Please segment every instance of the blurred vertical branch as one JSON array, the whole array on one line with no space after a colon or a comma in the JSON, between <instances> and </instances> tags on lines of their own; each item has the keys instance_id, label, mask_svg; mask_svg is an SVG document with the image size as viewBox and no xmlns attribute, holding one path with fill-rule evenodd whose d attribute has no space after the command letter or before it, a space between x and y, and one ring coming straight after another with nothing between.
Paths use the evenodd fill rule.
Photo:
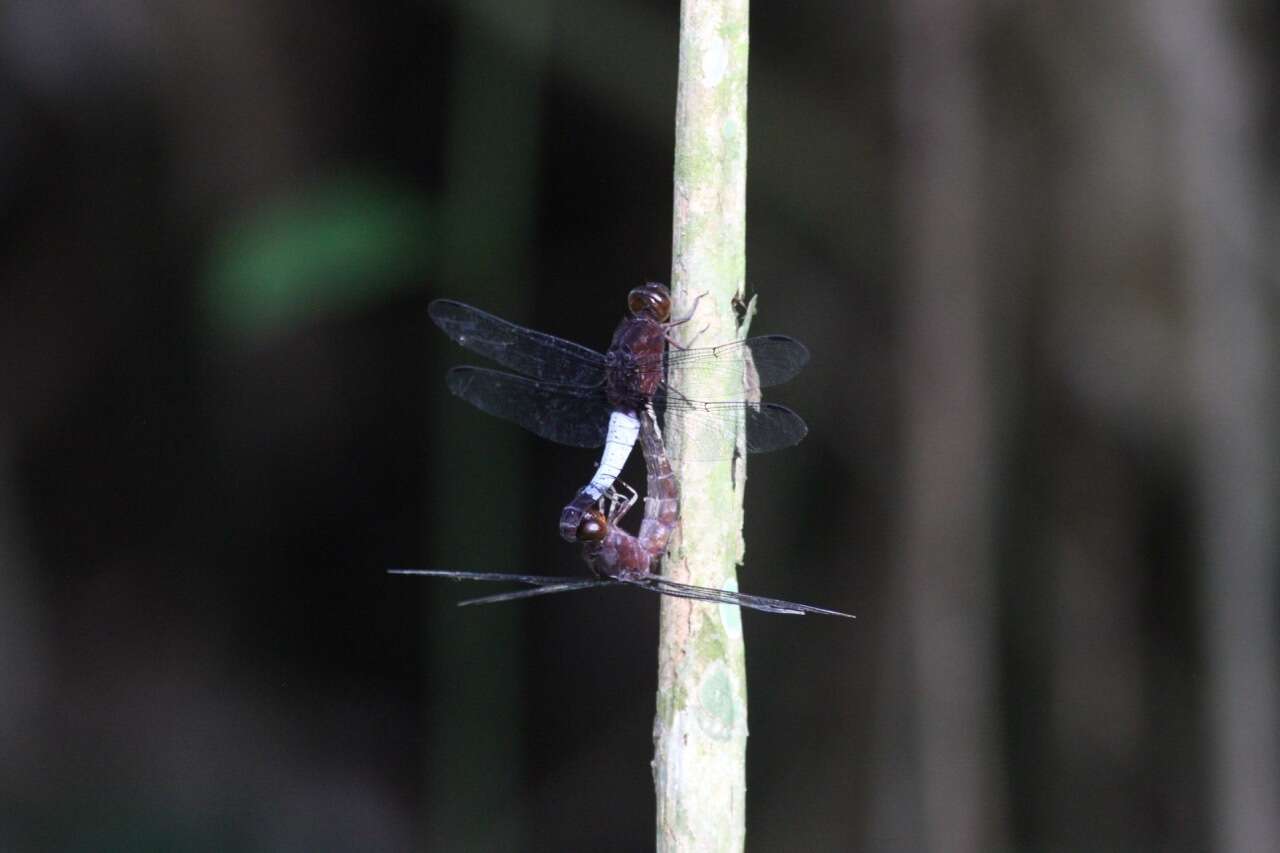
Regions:
<instances>
[{"instance_id":1,"label":"blurred vertical branch","mask_svg":"<svg viewBox=\"0 0 1280 853\"><path fill-rule=\"evenodd\" d=\"M1147 666L1144 528L1151 504L1144 489L1150 470L1137 460L1154 460L1179 422L1172 298L1165 271L1155 266L1165 249L1166 176L1151 152L1162 140L1142 37L1130 4L1091 0L1023 17L1028 48L1043 60L1044 77L1036 83L999 77L1001 108L1014 101L1002 140L1010 148L1041 120L1054 129L1036 150L1037 173L1004 180L1035 212L999 222L1000 244L1030 247L1038 266L1022 270L992 269L993 276L1010 283L1001 304L1024 300L1032 327L1017 336L1028 345L1005 356L1019 362L1000 371L1001 386L1013 387L1000 409L1026 413L1011 438L1021 463L1003 469L1020 480L1018 505L1002 518L1006 558L1020 549L1022 558L1007 565L1001 603L1021 605L1005 615L1006 684L1025 696L1008 708L1010 790L1018 793L1010 820L1020 828L1019 843L1071 849L1093 848L1132 849L1152 846L1152 824L1134 817L1151 809L1151 792L1140 782L1152 739L1161 735L1146 712L1147 702L1169 701L1166 685ZM1179 752L1165 749L1158 758L1175 767ZM1172 793L1163 809L1187 811ZM1015 384L1007 379L1019 369L1033 371ZM1044 230L1026 228L1041 216ZM1041 721L1041 733L1021 721ZM1007 177L1007 156L996 161Z\"/></svg>"},{"instance_id":2,"label":"blurred vertical branch","mask_svg":"<svg viewBox=\"0 0 1280 853\"><path fill-rule=\"evenodd\" d=\"M1163 75L1170 113L1176 220L1190 325L1189 372L1203 547L1204 618L1208 673L1206 697L1211 739L1210 783L1216 848L1230 853L1271 849L1280 835L1280 695L1277 654L1276 491L1274 316L1260 280L1259 130L1255 116L1259 94L1240 58L1242 39L1229 33L1231 7L1211 0L1147 0L1141 7Z\"/></svg>"},{"instance_id":3,"label":"blurred vertical branch","mask_svg":"<svg viewBox=\"0 0 1280 853\"><path fill-rule=\"evenodd\" d=\"M0 745L27 744L31 739L22 737L29 725L30 717L44 699L47 660L43 612L39 598L33 594L33 565L26 551L16 476L14 432L7 423L0 423ZM31 759L30 755L13 755L9 760L21 763Z\"/></svg>"},{"instance_id":4,"label":"blurred vertical branch","mask_svg":"<svg viewBox=\"0 0 1280 853\"><path fill-rule=\"evenodd\" d=\"M975 43L980 7L964 0L905 0L895 6L896 76L895 97L902 152L899 165L897 222L903 289L901 375L905 440L900 515L900 542L913 686L911 693L918 761L915 773L923 811L912 847L934 851L980 851L998 848L1002 833L995 668L994 583L991 561L992 390L987 372L987 310L980 257L983 190L980 171L982 140Z\"/></svg>"},{"instance_id":5,"label":"blurred vertical branch","mask_svg":"<svg viewBox=\"0 0 1280 853\"><path fill-rule=\"evenodd\" d=\"M699 333L708 343L721 343L742 336L746 326L735 316L734 303L742 297L745 266L745 186L747 123L748 0L682 0L676 118L672 285L677 306L686 312L703 292L695 322L679 328L686 338ZM661 610L654 772L657 801L657 849L662 850L741 850L745 840L745 757L747 730L745 658L739 609L664 597ZM736 567L743 557L742 525L745 466L741 456L712 463L684 458L681 419L668 414L666 433L681 490L681 529L666 561L665 572L679 580L714 587L736 588ZM724 389L683 387L677 390L701 399L720 399Z\"/></svg>"},{"instance_id":6,"label":"blurred vertical branch","mask_svg":"<svg viewBox=\"0 0 1280 853\"><path fill-rule=\"evenodd\" d=\"M492 0L457 4L458 40L448 128L446 222L441 277L452 293L482 292L491 303L499 293L508 309L527 300L520 288L535 227L533 205L543 104L541 96L550 35L550 11L545 0L513 4ZM430 619L428 639L432 681L425 692L437 699L432 708L428 759L426 849L523 849L532 846L527 817L520 715L525 688L519 656L520 608L497 611L482 625L471 620L459 630L456 612L450 607L447 618ZM455 565L459 541L469 542L468 558L495 567L510 565L524 552L525 533L510 514L500 536L472 536L476 507L488 505L495 495L516 494L525 477L517 443L494 433L492 441L480 441L475 432L491 428L457 406L442 403L430 481L436 489L429 523L454 548L432 556L435 565ZM438 474L456 467L457 453L474 443L485 447L484 469L454 478ZM504 662L500 667L479 670L472 664L480 659ZM443 373L433 366L430 375L442 395Z\"/></svg>"}]
</instances>

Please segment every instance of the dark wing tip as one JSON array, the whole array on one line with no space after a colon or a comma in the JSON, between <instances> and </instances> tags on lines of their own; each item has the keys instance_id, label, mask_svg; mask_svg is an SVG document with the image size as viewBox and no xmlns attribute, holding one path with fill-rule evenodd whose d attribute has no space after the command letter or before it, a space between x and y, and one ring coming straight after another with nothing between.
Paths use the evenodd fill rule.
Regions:
<instances>
[{"instance_id":1,"label":"dark wing tip","mask_svg":"<svg viewBox=\"0 0 1280 853\"><path fill-rule=\"evenodd\" d=\"M475 375L476 368L464 365L451 367L446 373L446 384L451 393L462 398L465 391Z\"/></svg>"},{"instance_id":2,"label":"dark wing tip","mask_svg":"<svg viewBox=\"0 0 1280 853\"><path fill-rule=\"evenodd\" d=\"M486 313L467 304L456 300L440 298L432 301L428 306L428 314L432 321L452 340L456 343L462 344L470 329L479 318L488 317Z\"/></svg>"},{"instance_id":3,"label":"dark wing tip","mask_svg":"<svg viewBox=\"0 0 1280 853\"><path fill-rule=\"evenodd\" d=\"M787 615L824 615L841 617L849 619L856 619L855 615L836 610L778 599L771 599L757 596L741 595L737 605L761 611Z\"/></svg>"},{"instance_id":4,"label":"dark wing tip","mask_svg":"<svg viewBox=\"0 0 1280 853\"><path fill-rule=\"evenodd\" d=\"M806 436L808 432L808 428L807 424L801 416L795 411L786 405L775 403L767 403L764 407L777 411L790 422L791 430L791 434L795 436L795 441L798 442Z\"/></svg>"},{"instance_id":5,"label":"dark wing tip","mask_svg":"<svg viewBox=\"0 0 1280 853\"><path fill-rule=\"evenodd\" d=\"M429 317L439 326L451 316L463 304L455 300L439 298L430 302L427 309Z\"/></svg>"},{"instance_id":6,"label":"dark wing tip","mask_svg":"<svg viewBox=\"0 0 1280 853\"><path fill-rule=\"evenodd\" d=\"M446 298L438 298L431 301L428 306L428 314L434 317L437 313L441 313L459 307L466 307L465 304L457 300Z\"/></svg>"},{"instance_id":7,"label":"dark wing tip","mask_svg":"<svg viewBox=\"0 0 1280 853\"><path fill-rule=\"evenodd\" d=\"M788 335L778 334L765 334L746 339L748 343L756 344L753 349L758 347L766 350L772 347L783 351L787 354L789 362L797 371L808 363L810 355L808 348L799 340ZM764 342L771 346L763 346Z\"/></svg>"},{"instance_id":8,"label":"dark wing tip","mask_svg":"<svg viewBox=\"0 0 1280 853\"><path fill-rule=\"evenodd\" d=\"M470 365L453 366L445 372L446 386L452 394L468 402L487 413L494 414L493 405L486 402L487 392L494 390L490 387L496 382L529 383L525 378L504 372ZM500 415L510 420L510 415Z\"/></svg>"},{"instance_id":9,"label":"dark wing tip","mask_svg":"<svg viewBox=\"0 0 1280 853\"><path fill-rule=\"evenodd\" d=\"M830 609L807 606L806 612L815 614L835 616L853 620L857 618L856 615L840 611Z\"/></svg>"},{"instance_id":10,"label":"dark wing tip","mask_svg":"<svg viewBox=\"0 0 1280 853\"><path fill-rule=\"evenodd\" d=\"M809 430L806 422L798 413L786 406L775 403L764 403L758 409L747 408L747 443L748 451L753 453L768 452L795 446L805 438Z\"/></svg>"},{"instance_id":11,"label":"dark wing tip","mask_svg":"<svg viewBox=\"0 0 1280 853\"><path fill-rule=\"evenodd\" d=\"M807 365L810 359L810 353L807 347L801 341L785 336L775 336L787 339L796 352L797 356L797 369Z\"/></svg>"}]
</instances>

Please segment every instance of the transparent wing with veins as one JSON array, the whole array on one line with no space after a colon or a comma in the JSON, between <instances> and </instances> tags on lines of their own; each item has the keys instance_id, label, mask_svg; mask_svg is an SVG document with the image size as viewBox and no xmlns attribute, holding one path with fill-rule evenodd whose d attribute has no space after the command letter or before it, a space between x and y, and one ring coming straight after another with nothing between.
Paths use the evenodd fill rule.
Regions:
<instances>
[{"instance_id":1,"label":"transparent wing with veins","mask_svg":"<svg viewBox=\"0 0 1280 853\"><path fill-rule=\"evenodd\" d=\"M669 384L699 383L726 387L726 395L716 399L744 400L749 391L743 377L743 362L748 358L754 363L759 387L769 387L784 383L795 377L808 362L809 354L806 347L795 339L782 335L765 335L712 347L667 350L659 361L641 364L641 370L661 371L663 380Z\"/></svg>"},{"instance_id":2,"label":"transparent wing with veins","mask_svg":"<svg viewBox=\"0 0 1280 853\"><path fill-rule=\"evenodd\" d=\"M667 541L665 534L651 550L639 549L644 565L601 565L591 559L592 548L600 548L600 541L584 542L584 553L592 567L612 574L590 578L575 578L532 575L427 570L393 569L390 573L442 577L457 580L518 583L534 587L464 600L458 606L468 606L504 602L563 592L612 586L629 586L659 594L719 604L734 605L771 613L787 615L821 614L853 618L852 614L783 600L681 583L647 571L648 562L661 556ZM671 500L675 500L674 482L663 479L671 473L654 413L650 409L642 415L641 444L645 454L650 493L646 502L646 523L658 522L665 508L656 495L665 492ZM636 491L625 484L615 483L599 501L597 507L607 522L606 536L619 536L635 543L637 538L621 530L619 523L637 501Z\"/></svg>"},{"instance_id":3,"label":"transparent wing with veins","mask_svg":"<svg viewBox=\"0 0 1280 853\"><path fill-rule=\"evenodd\" d=\"M577 447L597 447L603 445L612 408L602 393L567 384L542 382L496 370L469 366L453 367L446 376L450 391L488 414L509 420L550 441ZM796 445L807 433L807 426L801 417L787 406L771 403L694 401L664 393L654 402L661 418L671 411L686 419L690 426L686 432L693 436L699 459L729 458L740 421L745 424L748 452L766 452Z\"/></svg>"},{"instance_id":4,"label":"transparent wing with veins","mask_svg":"<svg viewBox=\"0 0 1280 853\"><path fill-rule=\"evenodd\" d=\"M428 307L429 317L456 343L519 373L556 383L586 386L603 385L606 363L604 354L555 336L520 326L461 302L445 299L436 299Z\"/></svg>"},{"instance_id":5,"label":"transparent wing with veins","mask_svg":"<svg viewBox=\"0 0 1280 853\"><path fill-rule=\"evenodd\" d=\"M576 578L496 573L463 572L440 570L392 569L387 572L393 574L441 577L461 581L503 582L525 584L536 588L515 591L461 601L457 606L469 606L509 601L568 591L606 587L629 586L657 593L713 603L734 605L765 612L787 615L819 614L855 618L852 614L776 599L679 583L654 575L627 580L611 578Z\"/></svg>"},{"instance_id":6,"label":"transparent wing with veins","mask_svg":"<svg viewBox=\"0 0 1280 853\"><path fill-rule=\"evenodd\" d=\"M448 387L455 394L485 412L512 421L546 439L573 446L594 447L604 443L611 406L606 397L605 379L610 366L606 354L551 335L525 328L455 300L435 300L428 308L432 320L455 342L524 376L478 367L455 367L448 372ZM802 417L783 405L759 402L759 389L790 380L808 361L808 352L800 342L783 335L766 335L713 347L667 350L658 356L640 359L634 367L637 380L657 372L660 380L653 401L661 416L670 411L688 419L694 439L687 449L701 459L730 458L740 422L745 425L748 452L764 452L793 446L808 432ZM698 400L676 391L670 385L710 389Z\"/></svg>"}]
</instances>

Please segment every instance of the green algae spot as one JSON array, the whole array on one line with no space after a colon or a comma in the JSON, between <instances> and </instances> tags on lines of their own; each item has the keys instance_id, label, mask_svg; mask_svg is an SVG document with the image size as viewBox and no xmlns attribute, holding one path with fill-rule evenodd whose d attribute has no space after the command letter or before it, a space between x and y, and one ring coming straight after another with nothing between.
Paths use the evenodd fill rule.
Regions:
<instances>
[{"instance_id":1,"label":"green algae spot","mask_svg":"<svg viewBox=\"0 0 1280 853\"><path fill-rule=\"evenodd\" d=\"M714 740L723 741L728 740L732 735L736 716L733 698L733 687L726 667L720 662L708 669L699 687L699 699L696 715L699 727L706 736Z\"/></svg>"},{"instance_id":2,"label":"green algae spot","mask_svg":"<svg viewBox=\"0 0 1280 853\"><path fill-rule=\"evenodd\" d=\"M705 662L714 661L722 661L726 656L726 639L724 630L717 620L705 616L701 619L701 623L696 640L696 649L699 659Z\"/></svg>"}]
</instances>

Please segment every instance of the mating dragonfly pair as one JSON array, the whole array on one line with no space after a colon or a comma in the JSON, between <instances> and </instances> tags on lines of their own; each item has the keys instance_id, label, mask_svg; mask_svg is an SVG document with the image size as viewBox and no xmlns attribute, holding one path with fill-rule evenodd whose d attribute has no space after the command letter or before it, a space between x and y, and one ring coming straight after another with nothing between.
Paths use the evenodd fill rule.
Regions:
<instances>
[{"instance_id":1,"label":"mating dragonfly pair","mask_svg":"<svg viewBox=\"0 0 1280 853\"><path fill-rule=\"evenodd\" d=\"M759 402L759 389L789 380L803 367L809 354L801 343L783 335L762 336L709 348L682 348L670 338L670 329L689 321L693 314L672 320L670 294L663 285L650 283L629 292L629 313L618 326L608 351L603 353L510 323L459 301L437 300L428 307L431 318L455 342L525 376L477 367L454 367L446 376L450 390L483 411L514 422L547 439L574 446L605 448L594 476L564 508L560 522L561 538L582 544L584 558L594 576L581 578L439 570L393 569L390 573L524 584L530 588L462 601L462 605L485 604L581 589L625 584L665 595L733 605L780 614L818 613L852 618L849 614L809 605L676 582L651 571L663 555L678 522L678 488L659 428L660 413L676 411L693 427L686 453L721 454L744 422L748 452L761 452L794 445L808 432L803 420L786 406ZM617 479L638 438L647 470L646 509L638 536L628 533L618 524L638 499L634 491ZM713 379L725 398L718 401L694 401L674 389L680 377Z\"/></svg>"}]
</instances>

